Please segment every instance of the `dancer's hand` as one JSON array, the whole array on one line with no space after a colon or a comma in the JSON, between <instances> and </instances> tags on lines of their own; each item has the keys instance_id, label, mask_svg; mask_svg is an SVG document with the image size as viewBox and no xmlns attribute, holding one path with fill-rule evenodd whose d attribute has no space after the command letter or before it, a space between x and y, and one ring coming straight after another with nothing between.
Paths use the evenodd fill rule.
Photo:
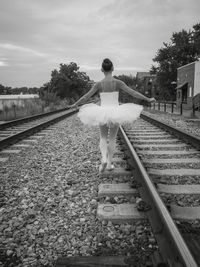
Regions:
<instances>
[{"instance_id":1,"label":"dancer's hand","mask_svg":"<svg viewBox=\"0 0 200 267\"><path fill-rule=\"evenodd\" d=\"M155 103L156 101L157 100L153 97L154 98L149 98L149 103Z\"/></svg>"}]
</instances>

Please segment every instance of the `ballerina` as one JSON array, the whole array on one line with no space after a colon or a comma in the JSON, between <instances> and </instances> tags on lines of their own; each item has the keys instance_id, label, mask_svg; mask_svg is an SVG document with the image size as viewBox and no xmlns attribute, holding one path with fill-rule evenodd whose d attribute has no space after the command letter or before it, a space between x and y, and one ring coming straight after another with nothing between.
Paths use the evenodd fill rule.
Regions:
<instances>
[{"instance_id":1,"label":"ballerina","mask_svg":"<svg viewBox=\"0 0 200 267\"><path fill-rule=\"evenodd\" d=\"M100 93L101 104L99 105L92 103L83 105L80 109L78 115L79 119L85 124L90 126L94 126L98 125L100 130L100 143L99 145L102 158L100 168L99 166L99 171L102 172L106 170L113 170L114 166L112 163L113 156L115 151L116 143L116 138L119 127L121 124L135 121L140 115L143 109L143 106L138 104L128 103L120 105L118 101L119 95L119 91L122 90L127 93L136 98L150 102L154 102L156 100L153 98L149 98L130 88L125 83L120 80L116 79L111 75L114 69L113 64L108 58L103 60L101 71L105 74L105 78L99 82L95 83L95 85L89 91L70 107L75 107L82 103L86 102L91 96L98 92Z\"/></svg>"}]
</instances>

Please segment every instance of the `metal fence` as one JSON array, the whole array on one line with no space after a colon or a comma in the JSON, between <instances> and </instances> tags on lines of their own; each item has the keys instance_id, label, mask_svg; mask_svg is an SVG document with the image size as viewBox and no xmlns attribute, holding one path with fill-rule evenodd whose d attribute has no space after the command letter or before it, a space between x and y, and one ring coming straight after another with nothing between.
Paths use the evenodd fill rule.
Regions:
<instances>
[{"instance_id":1,"label":"metal fence","mask_svg":"<svg viewBox=\"0 0 200 267\"><path fill-rule=\"evenodd\" d=\"M187 102L181 102L179 106L178 107L176 102L160 101L158 101L150 105L149 108L155 110L166 112L173 113L173 114L182 115L183 113L184 107L183 109L185 103ZM192 105L194 106L190 109L187 109L187 111L191 111L193 115L195 115L195 111L197 110L196 106Z\"/></svg>"}]
</instances>

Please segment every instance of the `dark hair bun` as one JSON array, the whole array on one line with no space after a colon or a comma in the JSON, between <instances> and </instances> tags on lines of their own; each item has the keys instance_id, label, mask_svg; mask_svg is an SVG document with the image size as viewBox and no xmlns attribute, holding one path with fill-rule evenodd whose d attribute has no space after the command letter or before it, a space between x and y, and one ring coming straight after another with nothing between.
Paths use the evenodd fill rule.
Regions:
<instances>
[{"instance_id":1,"label":"dark hair bun","mask_svg":"<svg viewBox=\"0 0 200 267\"><path fill-rule=\"evenodd\" d=\"M110 71L111 71L111 70L113 66L113 64L110 59L107 58L103 60L102 66L103 70L107 72Z\"/></svg>"}]
</instances>

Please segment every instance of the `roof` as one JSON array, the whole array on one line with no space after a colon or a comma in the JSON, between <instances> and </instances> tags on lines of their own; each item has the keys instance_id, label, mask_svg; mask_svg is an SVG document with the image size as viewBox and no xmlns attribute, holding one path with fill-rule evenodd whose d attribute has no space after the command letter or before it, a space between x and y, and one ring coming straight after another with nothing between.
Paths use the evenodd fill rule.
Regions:
<instances>
[{"instance_id":1,"label":"roof","mask_svg":"<svg viewBox=\"0 0 200 267\"><path fill-rule=\"evenodd\" d=\"M181 89L183 87L187 84L189 83L187 82L185 82L179 85L174 89L178 90L176 89Z\"/></svg>"},{"instance_id":2,"label":"roof","mask_svg":"<svg viewBox=\"0 0 200 267\"><path fill-rule=\"evenodd\" d=\"M152 78L156 77L156 74L150 74L150 72L137 72L136 77L139 79L148 78Z\"/></svg>"},{"instance_id":3,"label":"roof","mask_svg":"<svg viewBox=\"0 0 200 267\"><path fill-rule=\"evenodd\" d=\"M195 64L193 65L198 64L200 63L200 61L197 60L197 61L192 62L182 66L176 69L180 69L190 65L191 65Z\"/></svg>"},{"instance_id":4,"label":"roof","mask_svg":"<svg viewBox=\"0 0 200 267\"><path fill-rule=\"evenodd\" d=\"M140 79L142 78L150 75L150 72L137 72L136 76L139 80Z\"/></svg>"}]
</instances>

